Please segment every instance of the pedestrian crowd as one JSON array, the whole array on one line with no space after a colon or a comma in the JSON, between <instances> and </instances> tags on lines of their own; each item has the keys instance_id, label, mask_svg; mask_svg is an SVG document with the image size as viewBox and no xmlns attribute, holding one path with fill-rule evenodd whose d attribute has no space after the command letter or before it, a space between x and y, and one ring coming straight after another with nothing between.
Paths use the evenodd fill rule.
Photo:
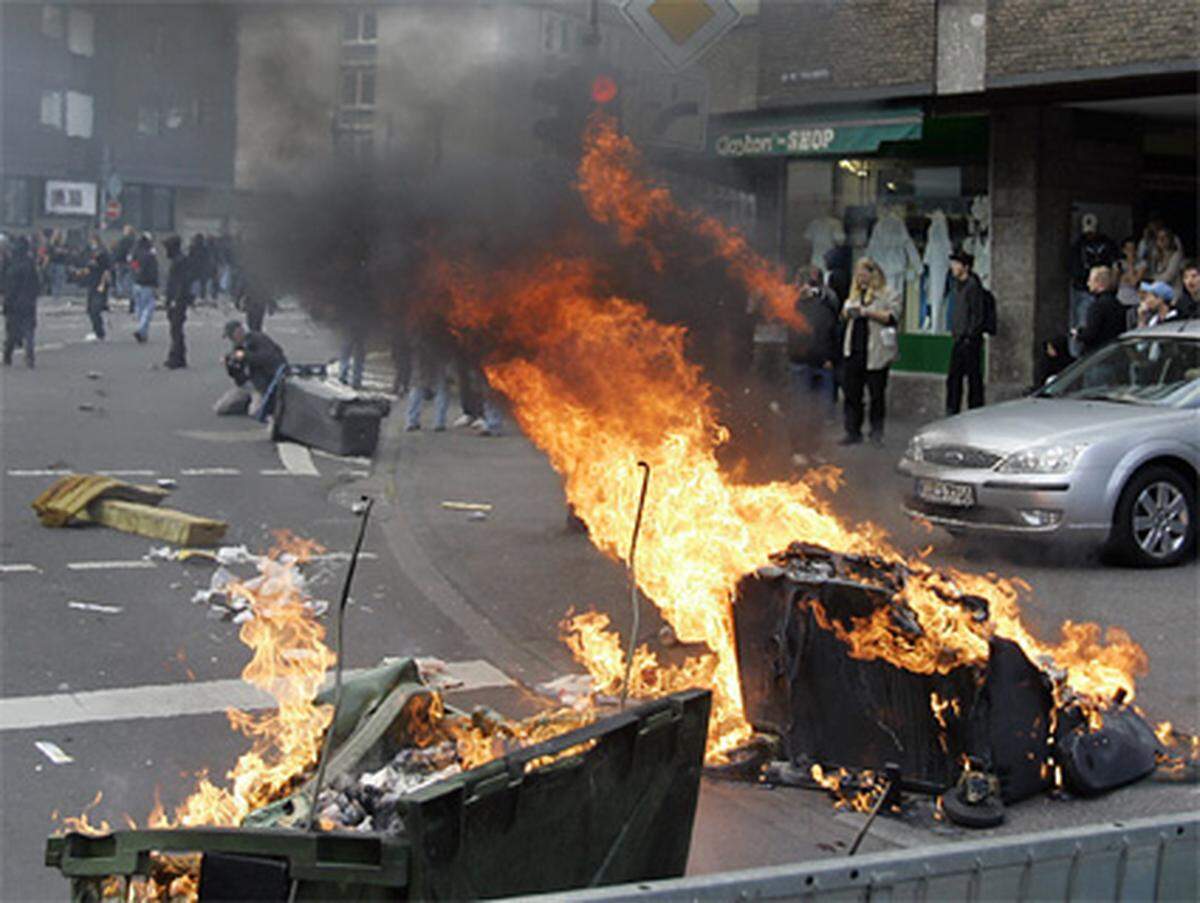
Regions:
<instances>
[{"instance_id":1,"label":"pedestrian crowd","mask_svg":"<svg viewBox=\"0 0 1200 903\"><path fill-rule=\"evenodd\" d=\"M161 244L168 265L161 269L159 249L153 235L127 226L110 245L95 231L84 245L72 245L61 230L39 230L28 235L0 236L0 289L3 293L6 327L3 362L10 367L16 348L23 348L27 365L34 368L38 297L45 295L56 297L66 294L70 285L75 285L86 295L86 309L91 328L84 341L105 341L109 336L107 313L111 311L110 300L126 299L129 313L134 319L133 338L139 343L147 343L153 316L161 301L169 323L170 345L164 366L173 370L187 366L184 326L189 308L198 300L228 295L253 318L257 312L260 327L266 300L249 296L237 265L236 240L230 235L194 234L185 253L180 236L170 235Z\"/></svg>"},{"instance_id":2,"label":"pedestrian crowd","mask_svg":"<svg viewBox=\"0 0 1200 903\"><path fill-rule=\"evenodd\" d=\"M798 267L794 276L799 292L795 307L801 326L788 329L787 352L791 373L793 447L799 436L819 433L820 421L834 422L841 393L842 445L863 443L865 422L868 440L883 443L886 414L886 392L890 368L899 356L898 327L902 311L901 295L891 286L881 265L867 255L850 265L849 247L839 246L825 254L825 269L811 264ZM1172 320L1200 316L1200 262L1185 257L1181 241L1158 217L1152 217L1140 236L1129 236L1120 246L1098 231L1094 214L1083 215L1081 236L1071 245L1069 331L1043 340L1035 371L1037 388L1078 358L1110 342L1128 329ZM970 410L985 404L984 363L985 336L998 332L997 300L974 272L975 258L963 249L949 253L949 358L946 366L945 415L959 414L965 401Z\"/></svg>"}]
</instances>

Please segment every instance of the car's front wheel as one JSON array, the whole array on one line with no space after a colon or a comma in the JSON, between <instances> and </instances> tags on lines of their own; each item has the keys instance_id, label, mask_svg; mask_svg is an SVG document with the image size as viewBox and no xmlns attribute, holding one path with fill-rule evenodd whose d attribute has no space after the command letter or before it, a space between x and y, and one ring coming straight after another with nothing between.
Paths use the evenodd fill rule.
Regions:
<instances>
[{"instance_id":1,"label":"car's front wheel","mask_svg":"<svg viewBox=\"0 0 1200 903\"><path fill-rule=\"evenodd\" d=\"M1116 509L1112 538L1115 551L1131 563L1145 567L1172 566L1184 560L1193 552L1196 540L1196 488L1194 482L1169 466L1155 465L1138 472L1124 488Z\"/></svg>"}]
</instances>

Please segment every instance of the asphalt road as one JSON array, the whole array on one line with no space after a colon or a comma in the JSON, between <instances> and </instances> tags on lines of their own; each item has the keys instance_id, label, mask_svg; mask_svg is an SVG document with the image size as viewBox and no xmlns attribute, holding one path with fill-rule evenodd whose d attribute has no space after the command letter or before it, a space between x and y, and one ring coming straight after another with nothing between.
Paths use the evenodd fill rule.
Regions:
<instances>
[{"instance_id":1,"label":"asphalt road","mask_svg":"<svg viewBox=\"0 0 1200 903\"><path fill-rule=\"evenodd\" d=\"M394 414L375 460L285 459L263 429L245 418L216 418L209 407L229 383L220 364L222 309L200 309L189 323L190 369L164 371L165 323L156 321L149 346L135 345L126 313L112 313L110 342L83 343L87 322L78 308L57 312L47 303L39 331L39 369L30 372L19 362L1 375L0 470L0 900L62 899L66 887L40 860L52 812L77 813L102 791L95 814L117 824L123 812L140 819L150 808L156 786L167 803L183 798L200 769L220 775L247 745L220 713L248 656L232 622L212 619L189 599L210 578L210 566L143 560L154 542L101 528L43 529L27 506L62 471L126 471L132 481L177 480L169 505L230 522L226 543L264 550L275 528L288 528L337 552L350 549L358 522L349 507L364 492L378 499L347 620L347 665L367 667L387 655L429 655L457 664L482 661L517 686L480 685L460 698L519 715L531 706L527 688L575 669L556 627L569 608L601 608L625 624L628 598L622 569L595 551L584 536L565 530L561 485L543 457L518 435L488 439L466 432L404 434ZM914 528L897 511L904 481L892 469L907 436L896 424L887 449L856 448L838 457L847 481L836 505L848 518L880 522L907 548L934 544L934 562L1022 577L1034 588L1025 612L1036 629L1049 636L1065 618L1124 626L1151 653L1152 669L1139 685L1139 700L1153 717L1200 729L1197 566L1148 573L1110 566L1088 551L968 544ZM688 870L696 873L843 853L862 820L836 811L822 794L705 779ZM1144 783L1093 801L1033 801L1011 809L1005 833L1198 807L1196 787ZM337 340L296 311L284 311L266 323L294 361L325 360L335 354ZM863 849L950 842L963 835L896 821L880 821ZM316 594L336 600L344 565L332 561L309 570ZM494 508L484 521L441 507L444 500L488 501ZM35 743L55 743L73 761L56 765ZM647 636L658 627L651 615L643 622Z\"/></svg>"}]
</instances>

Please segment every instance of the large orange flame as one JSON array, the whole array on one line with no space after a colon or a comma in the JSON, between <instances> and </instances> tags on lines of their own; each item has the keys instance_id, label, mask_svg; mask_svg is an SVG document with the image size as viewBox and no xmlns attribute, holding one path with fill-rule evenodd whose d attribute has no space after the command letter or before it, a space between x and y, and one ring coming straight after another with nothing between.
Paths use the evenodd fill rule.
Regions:
<instances>
[{"instance_id":1,"label":"large orange flame","mask_svg":"<svg viewBox=\"0 0 1200 903\"><path fill-rule=\"evenodd\" d=\"M736 583L798 538L841 553L874 553L886 561L905 560L876 526L844 524L806 481L744 485L722 470L716 453L729 434L716 415L711 389L684 353L684 328L654 321L641 303L604 294L593 261L544 255L539 259L516 261L504 272L474 270L466 260L431 262L431 287L450 298L449 319L461 336L485 333L506 353L485 364L489 382L509 399L516 422L564 478L567 497L599 548L624 561L642 478L636 462L647 461L652 473L636 563L637 582L684 642L705 643L716 664L694 669L715 692L709 752L714 757L747 739L732 632L731 604ZM1018 642L1034 662L1062 670L1072 692L1105 701L1120 691L1132 699L1135 675L1146 669L1145 653L1122 631L1111 629L1104 642L1097 626L1066 623L1058 644L1036 640L1021 621L1018 601L1025 587L1017 581L957 572L938 573L916 556L902 599L917 614L925 634L915 643L883 618L869 620L842 634L854 657L883 659L917 672L946 671L960 664L985 662L991 631ZM777 272L748 251L744 241L719 223L677 208L668 190L635 175L636 151L601 118L590 127L578 185L592 214L656 254L655 229L686 227L713 239L713 250L747 289L790 305ZM618 641L595 623L575 619L566 626L572 648L603 688L618 685L625 661ZM981 624L946 597L977 595L988 601L992 618ZM645 653L639 652L634 693L661 682L646 678Z\"/></svg>"}]
</instances>

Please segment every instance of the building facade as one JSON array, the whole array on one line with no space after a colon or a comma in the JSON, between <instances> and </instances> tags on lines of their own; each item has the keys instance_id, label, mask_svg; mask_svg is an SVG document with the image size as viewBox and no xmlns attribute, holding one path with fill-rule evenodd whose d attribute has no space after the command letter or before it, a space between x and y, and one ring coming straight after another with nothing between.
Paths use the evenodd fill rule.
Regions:
<instances>
[{"instance_id":1,"label":"building facade","mask_svg":"<svg viewBox=\"0 0 1200 903\"><path fill-rule=\"evenodd\" d=\"M232 177L234 126L235 19L228 8L210 4L19 3L0 6L0 45L3 61L3 120L0 135L0 172L3 193L0 226L5 229L59 228L79 234L103 222L112 229L127 224L156 231L218 229L227 215Z\"/></svg>"},{"instance_id":2,"label":"building facade","mask_svg":"<svg viewBox=\"0 0 1200 903\"><path fill-rule=\"evenodd\" d=\"M786 263L818 262L830 243L847 242L855 257L869 253L879 259L905 303L895 394L900 405L926 416L939 412L950 345L946 255L952 247L973 251L981 276L997 298L1000 329L988 342L988 379L992 398L1007 397L1029 387L1040 343L1069 327L1069 252L1084 213L1096 214L1101 230L1119 241L1157 218L1174 230L1189 253L1196 253L1198 8L1186 0L1136 4L1111 0L815 0L803 3L763 0L758 11L758 90L754 106L712 117L708 156L776 176L775 253Z\"/></svg>"}]
</instances>

